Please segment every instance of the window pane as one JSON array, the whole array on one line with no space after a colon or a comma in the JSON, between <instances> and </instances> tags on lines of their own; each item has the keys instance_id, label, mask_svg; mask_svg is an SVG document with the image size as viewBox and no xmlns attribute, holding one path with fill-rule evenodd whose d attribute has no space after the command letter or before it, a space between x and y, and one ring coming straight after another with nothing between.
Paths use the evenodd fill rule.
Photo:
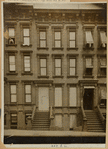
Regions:
<instances>
[{"instance_id":1,"label":"window pane","mask_svg":"<svg viewBox=\"0 0 108 149\"><path fill-rule=\"evenodd\" d=\"M29 29L23 29L24 35L25 36L29 36Z\"/></svg>"},{"instance_id":2,"label":"window pane","mask_svg":"<svg viewBox=\"0 0 108 149\"><path fill-rule=\"evenodd\" d=\"M106 58L101 58L100 61L101 66L106 66Z\"/></svg>"},{"instance_id":3,"label":"window pane","mask_svg":"<svg viewBox=\"0 0 108 149\"><path fill-rule=\"evenodd\" d=\"M73 76L75 75L75 68L70 68L70 75Z\"/></svg>"},{"instance_id":4,"label":"window pane","mask_svg":"<svg viewBox=\"0 0 108 149\"><path fill-rule=\"evenodd\" d=\"M25 85L25 92L27 93L31 93L31 85Z\"/></svg>"},{"instance_id":5,"label":"window pane","mask_svg":"<svg viewBox=\"0 0 108 149\"><path fill-rule=\"evenodd\" d=\"M46 41L40 41L40 47L46 47Z\"/></svg>"},{"instance_id":6,"label":"window pane","mask_svg":"<svg viewBox=\"0 0 108 149\"><path fill-rule=\"evenodd\" d=\"M9 56L9 59L10 63L15 63L15 56Z\"/></svg>"},{"instance_id":7,"label":"window pane","mask_svg":"<svg viewBox=\"0 0 108 149\"><path fill-rule=\"evenodd\" d=\"M70 40L75 40L75 32L70 32Z\"/></svg>"},{"instance_id":8,"label":"window pane","mask_svg":"<svg viewBox=\"0 0 108 149\"><path fill-rule=\"evenodd\" d=\"M30 43L29 37L24 37L24 45L28 45L29 47Z\"/></svg>"},{"instance_id":9,"label":"window pane","mask_svg":"<svg viewBox=\"0 0 108 149\"><path fill-rule=\"evenodd\" d=\"M15 65L10 65L10 71L15 71Z\"/></svg>"},{"instance_id":10,"label":"window pane","mask_svg":"<svg viewBox=\"0 0 108 149\"><path fill-rule=\"evenodd\" d=\"M57 76L61 76L61 68L56 68L55 71L55 75Z\"/></svg>"},{"instance_id":11,"label":"window pane","mask_svg":"<svg viewBox=\"0 0 108 149\"><path fill-rule=\"evenodd\" d=\"M61 67L61 59L55 59L55 67Z\"/></svg>"},{"instance_id":12,"label":"window pane","mask_svg":"<svg viewBox=\"0 0 108 149\"><path fill-rule=\"evenodd\" d=\"M26 102L31 102L31 95L26 95Z\"/></svg>"},{"instance_id":13,"label":"window pane","mask_svg":"<svg viewBox=\"0 0 108 149\"><path fill-rule=\"evenodd\" d=\"M93 38L91 32L92 31L86 31L86 42L89 43L93 43Z\"/></svg>"},{"instance_id":14,"label":"window pane","mask_svg":"<svg viewBox=\"0 0 108 149\"><path fill-rule=\"evenodd\" d=\"M46 39L46 32L40 32L40 39Z\"/></svg>"},{"instance_id":15,"label":"window pane","mask_svg":"<svg viewBox=\"0 0 108 149\"><path fill-rule=\"evenodd\" d=\"M75 59L70 59L70 67L75 67Z\"/></svg>"},{"instance_id":16,"label":"window pane","mask_svg":"<svg viewBox=\"0 0 108 149\"><path fill-rule=\"evenodd\" d=\"M69 105L72 106L76 106L76 87L70 87L69 94Z\"/></svg>"},{"instance_id":17,"label":"window pane","mask_svg":"<svg viewBox=\"0 0 108 149\"><path fill-rule=\"evenodd\" d=\"M11 95L11 102L16 102L16 95Z\"/></svg>"},{"instance_id":18,"label":"window pane","mask_svg":"<svg viewBox=\"0 0 108 149\"><path fill-rule=\"evenodd\" d=\"M91 58L87 58L86 61L86 68L88 66L92 66L92 59Z\"/></svg>"},{"instance_id":19,"label":"window pane","mask_svg":"<svg viewBox=\"0 0 108 149\"><path fill-rule=\"evenodd\" d=\"M61 32L55 32L55 39L61 39L61 38L60 35L61 37Z\"/></svg>"},{"instance_id":20,"label":"window pane","mask_svg":"<svg viewBox=\"0 0 108 149\"><path fill-rule=\"evenodd\" d=\"M41 75L45 76L46 74L46 68L41 68Z\"/></svg>"},{"instance_id":21,"label":"window pane","mask_svg":"<svg viewBox=\"0 0 108 149\"><path fill-rule=\"evenodd\" d=\"M75 47L75 41L70 41L70 47L73 48Z\"/></svg>"},{"instance_id":22,"label":"window pane","mask_svg":"<svg viewBox=\"0 0 108 149\"><path fill-rule=\"evenodd\" d=\"M55 88L55 106L62 106L62 88L60 86L59 88Z\"/></svg>"},{"instance_id":23,"label":"window pane","mask_svg":"<svg viewBox=\"0 0 108 149\"><path fill-rule=\"evenodd\" d=\"M61 41L55 41L55 47L61 47Z\"/></svg>"},{"instance_id":24,"label":"window pane","mask_svg":"<svg viewBox=\"0 0 108 149\"><path fill-rule=\"evenodd\" d=\"M15 36L14 32L14 28L9 28L9 37L14 37Z\"/></svg>"},{"instance_id":25,"label":"window pane","mask_svg":"<svg viewBox=\"0 0 108 149\"><path fill-rule=\"evenodd\" d=\"M11 88L11 93L16 93L16 85L12 85L10 86Z\"/></svg>"},{"instance_id":26,"label":"window pane","mask_svg":"<svg viewBox=\"0 0 108 149\"><path fill-rule=\"evenodd\" d=\"M46 59L40 59L40 63L41 67L46 67Z\"/></svg>"}]
</instances>

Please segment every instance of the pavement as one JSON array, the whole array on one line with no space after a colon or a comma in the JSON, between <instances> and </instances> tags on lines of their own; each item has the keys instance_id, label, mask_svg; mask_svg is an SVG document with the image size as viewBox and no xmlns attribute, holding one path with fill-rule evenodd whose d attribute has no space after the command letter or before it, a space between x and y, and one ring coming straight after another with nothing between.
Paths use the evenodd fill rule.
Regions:
<instances>
[{"instance_id":1,"label":"pavement","mask_svg":"<svg viewBox=\"0 0 108 149\"><path fill-rule=\"evenodd\" d=\"M7 129L5 130L4 131L4 136L8 136L10 137L15 136L20 137L18 136L23 137L105 137L106 135L106 133L100 132L90 132L74 131L45 131L29 130L21 130L11 129Z\"/></svg>"}]
</instances>

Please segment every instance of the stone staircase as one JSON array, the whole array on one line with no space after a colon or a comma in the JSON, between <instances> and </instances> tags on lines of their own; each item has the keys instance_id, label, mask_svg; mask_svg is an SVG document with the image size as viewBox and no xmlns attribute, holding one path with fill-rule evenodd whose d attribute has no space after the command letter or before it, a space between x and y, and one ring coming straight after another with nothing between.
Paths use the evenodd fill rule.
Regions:
<instances>
[{"instance_id":1,"label":"stone staircase","mask_svg":"<svg viewBox=\"0 0 108 149\"><path fill-rule=\"evenodd\" d=\"M105 132L105 130L99 117L97 113L95 112L97 111L89 110L85 110L85 114L87 119L87 130L90 132Z\"/></svg>"},{"instance_id":2,"label":"stone staircase","mask_svg":"<svg viewBox=\"0 0 108 149\"><path fill-rule=\"evenodd\" d=\"M35 130L43 130L41 131L45 130L49 130L50 126L49 112L35 112L34 118L32 124L32 129Z\"/></svg>"}]
</instances>

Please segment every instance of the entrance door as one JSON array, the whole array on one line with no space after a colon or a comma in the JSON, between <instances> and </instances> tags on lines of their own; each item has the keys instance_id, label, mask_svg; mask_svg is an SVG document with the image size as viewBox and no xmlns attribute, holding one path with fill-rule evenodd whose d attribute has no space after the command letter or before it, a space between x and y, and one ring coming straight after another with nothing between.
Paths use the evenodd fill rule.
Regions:
<instances>
[{"instance_id":1,"label":"entrance door","mask_svg":"<svg viewBox=\"0 0 108 149\"><path fill-rule=\"evenodd\" d=\"M49 111L49 88L45 87L39 87L39 111Z\"/></svg>"},{"instance_id":2,"label":"entrance door","mask_svg":"<svg viewBox=\"0 0 108 149\"><path fill-rule=\"evenodd\" d=\"M85 110L92 110L93 108L93 99L94 89L84 89L83 105L84 109Z\"/></svg>"}]
</instances>

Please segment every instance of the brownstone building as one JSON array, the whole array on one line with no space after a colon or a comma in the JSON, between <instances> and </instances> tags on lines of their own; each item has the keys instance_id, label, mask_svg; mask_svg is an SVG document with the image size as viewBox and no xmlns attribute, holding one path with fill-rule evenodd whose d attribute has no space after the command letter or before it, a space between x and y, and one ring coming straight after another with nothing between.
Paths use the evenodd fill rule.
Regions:
<instances>
[{"instance_id":1,"label":"brownstone building","mask_svg":"<svg viewBox=\"0 0 108 149\"><path fill-rule=\"evenodd\" d=\"M4 77L4 129L22 129L45 130L62 130L104 132L105 130L106 102L106 66L107 62L106 60L107 54L106 19L106 4L83 4L79 3L75 4L74 3L54 4L40 4L42 3L32 4L4 3Z\"/></svg>"}]
</instances>

